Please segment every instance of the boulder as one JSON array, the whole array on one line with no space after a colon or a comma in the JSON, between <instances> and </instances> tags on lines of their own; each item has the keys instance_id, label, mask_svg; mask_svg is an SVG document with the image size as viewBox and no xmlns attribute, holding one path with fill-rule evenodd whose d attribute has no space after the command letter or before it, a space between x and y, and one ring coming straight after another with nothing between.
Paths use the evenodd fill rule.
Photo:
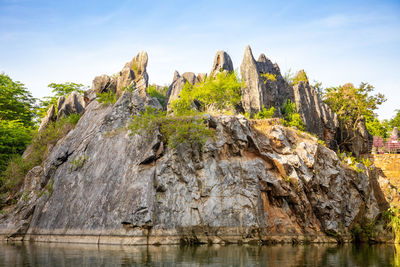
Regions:
<instances>
[{"instance_id":1,"label":"boulder","mask_svg":"<svg viewBox=\"0 0 400 267\"><path fill-rule=\"evenodd\" d=\"M233 64L231 59L229 55L224 51L219 50L216 54L212 68L210 72L211 75L220 71L225 71L230 72L234 71Z\"/></svg>"},{"instance_id":2,"label":"boulder","mask_svg":"<svg viewBox=\"0 0 400 267\"><path fill-rule=\"evenodd\" d=\"M58 101L58 105L57 120L64 116L67 116L71 114L81 114L84 112L85 108L85 102L83 96L81 96L77 91L73 91L66 99L64 97L60 97Z\"/></svg>"}]
</instances>

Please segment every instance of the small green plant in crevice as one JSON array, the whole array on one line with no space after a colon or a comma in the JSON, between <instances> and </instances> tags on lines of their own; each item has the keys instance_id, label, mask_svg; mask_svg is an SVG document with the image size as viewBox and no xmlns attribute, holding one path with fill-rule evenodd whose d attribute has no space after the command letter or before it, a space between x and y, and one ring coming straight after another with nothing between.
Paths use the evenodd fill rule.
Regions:
<instances>
[{"instance_id":1,"label":"small green plant in crevice","mask_svg":"<svg viewBox=\"0 0 400 267\"><path fill-rule=\"evenodd\" d=\"M374 169L373 166L373 162L369 159L371 158L362 158L362 163L364 166L372 171Z\"/></svg>"},{"instance_id":2,"label":"small green plant in crevice","mask_svg":"<svg viewBox=\"0 0 400 267\"><path fill-rule=\"evenodd\" d=\"M358 173L362 173L366 171L364 169L357 166L359 164L363 164L363 162L359 159L353 156L351 152L343 152L339 150L338 149L337 155L339 159L340 159L342 163L348 166L352 169Z\"/></svg>"},{"instance_id":3,"label":"small green plant in crevice","mask_svg":"<svg viewBox=\"0 0 400 267\"><path fill-rule=\"evenodd\" d=\"M391 206L387 211L383 213L383 217L385 218L387 222L387 226L391 229L394 236L394 243L396 244L400 244L400 209L394 206Z\"/></svg>"},{"instance_id":4,"label":"small green plant in crevice","mask_svg":"<svg viewBox=\"0 0 400 267\"><path fill-rule=\"evenodd\" d=\"M44 189L38 194L38 198L39 198L46 194L46 195L51 196L53 192L54 188L54 183L53 179L50 179Z\"/></svg>"},{"instance_id":5,"label":"small green plant in crevice","mask_svg":"<svg viewBox=\"0 0 400 267\"><path fill-rule=\"evenodd\" d=\"M100 93L97 94L97 98L96 100L104 105L113 104L117 101L117 94L110 90L109 91Z\"/></svg>"},{"instance_id":6,"label":"small green plant in crevice","mask_svg":"<svg viewBox=\"0 0 400 267\"><path fill-rule=\"evenodd\" d=\"M132 134L139 134L144 133L147 137L151 138L155 131L158 129L162 135L164 140L170 148L174 148L183 143L197 144L202 146L207 140L208 138L213 137L213 131L206 126L205 119L202 114L175 116L167 116L166 113L151 107L147 107L139 116L134 116L128 127Z\"/></svg>"},{"instance_id":7,"label":"small green plant in crevice","mask_svg":"<svg viewBox=\"0 0 400 267\"><path fill-rule=\"evenodd\" d=\"M10 159L6 169L0 176L0 192L8 195L8 204L12 204L13 199L18 199L20 190L23 184L25 177L29 170L36 166L42 165L43 161L47 156L49 152L49 148L56 144L58 140L67 135L69 131L73 129L82 115L74 114L68 115L70 116L60 118L58 121L50 123L47 128L42 131L37 133L29 147L24 158L20 155L16 155Z\"/></svg>"},{"instance_id":8,"label":"small green plant in crevice","mask_svg":"<svg viewBox=\"0 0 400 267\"><path fill-rule=\"evenodd\" d=\"M169 87L163 87L161 91L158 91L156 85L150 85L152 86L148 86L147 91L148 94L152 97L156 98L163 107L165 107L167 103L166 102L166 96L168 88Z\"/></svg>"},{"instance_id":9,"label":"small green plant in crevice","mask_svg":"<svg viewBox=\"0 0 400 267\"><path fill-rule=\"evenodd\" d=\"M85 154L84 156L80 156L76 158L73 161L72 159L71 166L71 170L76 170L82 167L83 167L84 163L85 163L88 157Z\"/></svg>"},{"instance_id":10,"label":"small green plant in crevice","mask_svg":"<svg viewBox=\"0 0 400 267\"><path fill-rule=\"evenodd\" d=\"M133 92L133 85L128 85L130 86L125 86L121 88L121 91L124 91Z\"/></svg>"},{"instance_id":11,"label":"small green plant in crevice","mask_svg":"<svg viewBox=\"0 0 400 267\"><path fill-rule=\"evenodd\" d=\"M30 198L29 193L28 192L24 192L22 195L21 199L25 202L29 202Z\"/></svg>"},{"instance_id":12,"label":"small green plant in crevice","mask_svg":"<svg viewBox=\"0 0 400 267\"><path fill-rule=\"evenodd\" d=\"M265 83L267 83L267 81L276 81L276 74L268 73L261 73L261 77L265 78L264 84Z\"/></svg>"},{"instance_id":13,"label":"small green plant in crevice","mask_svg":"<svg viewBox=\"0 0 400 267\"><path fill-rule=\"evenodd\" d=\"M305 129L304 124L299 113L297 113L296 106L295 102L294 104L290 99L287 99L281 108L281 112L284 118L284 125L287 126L291 126L296 128L300 130L304 130Z\"/></svg>"},{"instance_id":14,"label":"small green plant in crevice","mask_svg":"<svg viewBox=\"0 0 400 267\"><path fill-rule=\"evenodd\" d=\"M318 141L318 144L320 144L325 147L326 147L326 143L322 140L318 139L317 143Z\"/></svg>"},{"instance_id":15,"label":"small green plant in crevice","mask_svg":"<svg viewBox=\"0 0 400 267\"><path fill-rule=\"evenodd\" d=\"M263 109L256 114L254 115L254 119L269 119L273 117L276 111L275 107L270 107L272 108L266 109L264 106Z\"/></svg>"}]
</instances>

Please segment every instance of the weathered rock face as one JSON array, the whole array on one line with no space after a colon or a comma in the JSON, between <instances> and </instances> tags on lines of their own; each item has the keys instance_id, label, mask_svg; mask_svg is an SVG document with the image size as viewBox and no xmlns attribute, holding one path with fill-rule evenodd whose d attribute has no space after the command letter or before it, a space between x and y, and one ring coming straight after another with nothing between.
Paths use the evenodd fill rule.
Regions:
<instances>
[{"instance_id":1,"label":"weathered rock face","mask_svg":"<svg viewBox=\"0 0 400 267\"><path fill-rule=\"evenodd\" d=\"M44 130L51 122L56 120L55 112L55 108L54 105L51 105L47 112L46 116L42 119L40 126L38 130L39 132Z\"/></svg>"},{"instance_id":2,"label":"weathered rock face","mask_svg":"<svg viewBox=\"0 0 400 267\"><path fill-rule=\"evenodd\" d=\"M231 59L229 55L224 51L220 51L222 50L218 51L217 52L214 61L214 63L210 72L210 74L212 74L218 72L222 70L223 71L231 72L234 71L233 64Z\"/></svg>"},{"instance_id":3,"label":"weathered rock face","mask_svg":"<svg viewBox=\"0 0 400 267\"><path fill-rule=\"evenodd\" d=\"M371 182L374 178L367 173L358 173L342 165L334 152L317 143L316 139L307 135L299 136L295 130L262 122L253 126L243 117L225 116L209 117L208 124L215 129L215 140L210 139L201 150L197 145L183 144L172 150L165 146L158 131L151 136L130 135L123 127L128 123L132 114L137 114L147 105L157 106L151 98L143 97L137 88L133 93L125 91L114 106L104 107L95 101L91 102L75 128L55 146L42 167L34 168L28 176L25 187L31 191L28 200L23 196L14 211L0 217L0 235L16 239L44 241L135 244L177 243L181 241L196 242L214 242L289 241L296 240L327 241L332 240L324 232L338 233L346 237L354 223L368 219L375 219L380 213Z\"/></svg>"},{"instance_id":4,"label":"weathered rock face","mask_svg":"<svg viewBox=\"0 0 400 267\"><path fill-rule=\"evenodd\" d=\"M336 137L336 132L339 125L336 114L330 110L330 108L324 103L322 101L314 89L310 86L308 82L299 81L299 83L293 86L294 98L294 102L299 113L300 114L308 132L311 132L315 134L328 145L332 148L337 148Z\"/></svg>"},{"instance_id":5,"label":"weathered rock face","mask_svg":"<svg viewBox=\"0 0 400 267\"><path fill-rule=\"evenodd\" d=\"M264 102L263 85L264 85L257 68L257 63L254 59L250 46L247 46L245 50L244 57L240 68L242 77L242 79L245 83L246 87L242 89L242 104L243 108L246 112L255 113L259 112L263 107Z\"/></svg>"},{"instance_id":6,"label":"weathered rock face","mask_svg":"<svg viewBox=\"0 0 400 267\"><path fill-rule=\"evenodd\" d=\"M61 118L61 117L70 115L71 114L81 114L84 112L85 108L85 103L84 99L78 92L74 91L65 99L64 97L60 97L58 102L58 106L57 119Z\"/></svg>"}]
</instances>

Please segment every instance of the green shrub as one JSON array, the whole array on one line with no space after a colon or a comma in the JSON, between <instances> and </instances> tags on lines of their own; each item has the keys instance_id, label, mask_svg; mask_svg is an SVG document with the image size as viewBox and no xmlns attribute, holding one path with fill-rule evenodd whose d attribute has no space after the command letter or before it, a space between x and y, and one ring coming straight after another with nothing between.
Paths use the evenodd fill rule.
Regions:
<instances>
[{"instance_id":1,"label":"green shrub","mask_svg":"<svg viewBox=\"0 0 400 267\"><path fill-rule=\"evenodd\" d=\"M186 114L188 110L192 109L192 104L194 100L199 100L202 111L213 111L234 110L237 104L239 104L241 100L241 89L245 86L243 82L240 82L236 72L226 73L221 72L213 76L209 76L202 82L198 83L193 86L187 82L181 91L179 98L172 103L172 111L178 115Z\"/></svg>"},{"instance_id":2,"label":"green shrub","mask_svg":"<svg viewBox=\"0 0 400 267\"><path fill-rule=\"evenodd\" d=\"M254 115L254 119L268 119L273 117L275 113L276 109L273 107L267 110L264 106L263 109L261 111Z\"/></svg>"},{"instance_id":3,"label":"green shrub","mask_svg":"<svg viewBox=\"0 0 400 267\"><path fill-rule=\"evenodd\" d=\"M304 130L305 129L304 124L299 113L297 113L296 106L290 99L287 99L281 108L281 112L284 118L284 125L287 126L291 126L295 127L300 130Z\"/></svg>"},{"instance_id":4,"label":"green shrub","mask_svg":"<svg viewBox=\"0 0 400 267\"><path fill-rule=\"evenodd\" d=\"M72 159L71 166L71 170L75 170L81 168L84 164L86 161L88 157L86 155L84 156L80 156L76 158L73 161Z\"/></svg>"},{"instance_id":5,"label":"green shrub","mask_svg":"<svg viewBox=\"0 0 400 267\"><path fill-rule=\"evenodd\" d=\"M270 81L276 81L276 74L266 73L262 73L261 76L262 77L266 79L264 83L265 83L269 80Z\"/></svg>"},{"instance_id":6,"label":"green shrub","mask_svg":"<svg viewBox=\"0 0 400 267\"><path fill-rule=\"evenodd\" d=\"M168 87L164 87L162 91L160 92L158 91L156 86L154 85L152 85L147 88L147 93L152 97L156 98L163 107L167 106L166 105L166 95Z\"/></svg>"},{"instance_id":7,"label":"green shrub","mask_svg":"<svg viewBox=\"0 0 400 267\"><path fill-rule=\"evenodd\" d=\"M70 130L74 128L81 115L76 114L72 114L67 117L63 117L58 121L50 123L46 129L37 133L33 141L28 148L28 152L24 160L21 155L14 155L8 163L7 167L0 177L0 192L9 194L10 197L15 199L19 190L23 184L26 174L34 167L42 164L44 159L47 157L49 146L56 144L58 140L67 135Z\"/></svg>"},{"instance_id":8,"label":"green shrub","mask_svg":"<svg viewBox=\"0 0 400 267\"><path fill-rule=\"evenodd\" d=\"M308 83L309 82L306 74L304 70L300 70L293 79L291 84L292 86L297 84L301 81L306 82L304 83Z\"/></svg>"},{"instance_id":9,"label":"green shrub","mask_svg":"<svg viewBox=\"0 0 400 267\"><path fill-rule=\"evenodd\" d=\"M97 95L97 101L100 103L105 104L103 105L114 104L117 100L117 96L114 92L110 90L110 91L99 93Z\"/></svg>"},{"instance_id":10,"label":"green shrub","mask_svg":"<svg viewBox=\"0 0 400 267\"><path fill-rule=\"evenodd\" d=\"M0 174L6 169L8 161L9 161L11 156L15 154L22 154L26 147L32 140L33 135L33 131L31 127L26 127L22 122L14 120L0 120Z\"/></svg>"},{"instance_id":11,"label":"green shrub","mask_svg":"<svg viewBox=\"0 0 400 267\"><path fill-rule=\"evenodd\" d=\"M167 116L166 113L150 107L146 107L146 110L142 112L139 116L134 116L128 127L131 130L131 134L139 134L143 133L150 138L158 128L164 140L170 148L174 148L182 143L186 143L202 145L206 142L208 138L213 136L213 131L206 126L204 117L199 112L197 115Z\"/></svg>"}]
</instances>

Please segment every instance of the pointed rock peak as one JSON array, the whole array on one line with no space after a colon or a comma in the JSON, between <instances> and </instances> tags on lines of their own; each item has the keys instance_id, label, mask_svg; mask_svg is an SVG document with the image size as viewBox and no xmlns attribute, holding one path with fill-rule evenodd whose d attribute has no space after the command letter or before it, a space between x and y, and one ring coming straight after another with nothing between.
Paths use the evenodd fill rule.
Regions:
<instances>
[{"instance_id":1,"label":"pointed rock peak","mask_svg":"<svg viewBox=\"0 0 400 267\"><path fill-rule=\"evenodd\" d=\"M173 78L173 81L172 82L176 81L177 79L181 77L178 71L176 70L175 70Z\"/></svg>"},{"instance_id":2,"label":"pointed rock peak","mask_svg":"<svg viewBox=\"0 0 400 267\"><path fill-rule=\"evenodd\" d=\"M301 71L298 71L296 75L293 79L293 85L295 85L301 82L304 82L305 84L309 84L309 81L305 71L303 70L299 70Z\"/></svg>"},{"instance_id":3,"label":"pointed rock peak","mask_svg":"<svg viewBox=\"0 0 400 267\"><path fill-rule=\"evenodd\" d=\"M261 56L259 56L257 61L260 62L268 62L269 60L265 55L263 52L262 54L259 55Z\"/></svg>"},{"instance_id":4,"label":"pointed rock peak","mask_svg":"<svg viewBox=\"0 0 400 267\"><path fill-rule=\"evenodd\" d=\"M148 61L148 57L147 52L143 51L141 51L135 56L129 64L130 69L133 70L136 75L141 75L146 72L146 69Z\"/></svg>"},{"instance_id":5,"label":"pointed rock peak","mask_svg":"<svg viewBox=\"0 0 400 267\"><path fill-rule=\"evenodd\" d=\"M198 82L198 78L197 77L193 72L186 72L182 74L182 77L192 85L196 84Z\"/></svg>"},{"instance_id":6,"label":"pointed rock peak","mask_svg":"<svg viewBox=\"0 0 400 267\"><path fill-rule=\"evenodd\" d=\"M254 57L252 53L252 51L249 45L247 45L245 49L244 55L243 59L242 64L245 62L254 62L255 64L255 60Z\"/></svg>"},{"instance_id":7,"label":"pointed rock peak","mask_svg":"<svg viewBox=\"0 0 400 267\"><path fill-rule=\"evenodd\" d=\"M217 52L215 57L213 66L211 70L211 73L218 72L222 70L229 71L227 72L231 72L234 70L232 61L230 57L225 51L219 50Z\"/></svg>"}]
</instances>

